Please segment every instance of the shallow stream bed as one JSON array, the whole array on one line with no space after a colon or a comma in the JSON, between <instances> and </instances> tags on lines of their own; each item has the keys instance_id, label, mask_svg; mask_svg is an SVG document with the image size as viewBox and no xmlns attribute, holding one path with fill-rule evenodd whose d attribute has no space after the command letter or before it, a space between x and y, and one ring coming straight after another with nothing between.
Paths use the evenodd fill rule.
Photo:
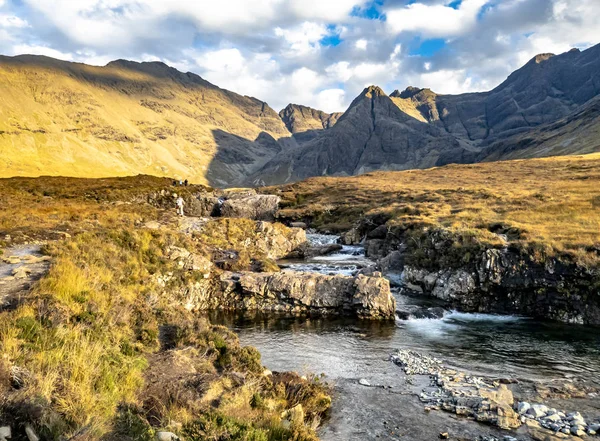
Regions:
<instances>
[{"instance_id":1,"label":"shallow stream bed","mask_svg":"<svg viewBox=\"0 0 600 441\"><path fill-rule=\"evenodd\" d=\"M291 370L303 373L324 373L336 390L331 417L324 425L320 435L323 441L392 439L433 440L442 432L449 432L452 439L476 440L478 436L499 436L511 434L522 440L530 439L526 434L506 432L439 411L426 413L417 397L422 384L407 382L401 369L389 361L389 355L397 349L412 349L438 357L447 365L477 375L518 380L525 385L571 380L600 387L600 329L580 326L536 321L520 317L462 313L448 310L442 318L402 320L391 322L376 322L342 318L301 318L268 314L215 314L212 321L228 325L238 333L243 344L255 346L260 350L264 366L277 371ZM369 263L359 247L345 247L338 253L301 262L283 262L286 271L314 271L330 274L350 274ZM577 410L592 416L600 416L600 397L592 396L560 403L566 411ZM430 301L395 294L398 304L421 305ZM325 243L336 238L324 236L310 236L314 242ZM359 384L360 379L366 380L372 387Z\"/></svg>"}]
</instances>

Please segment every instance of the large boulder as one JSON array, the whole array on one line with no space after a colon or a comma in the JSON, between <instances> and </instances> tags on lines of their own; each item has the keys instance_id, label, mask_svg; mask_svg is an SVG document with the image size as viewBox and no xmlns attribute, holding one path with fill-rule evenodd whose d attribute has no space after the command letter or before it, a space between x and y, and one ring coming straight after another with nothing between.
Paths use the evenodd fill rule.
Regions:
<instances>
[{"instance_id":1,"label":"large boulder","mask_svg":"<svg viewBox=\"0 0 600 441\"><path fill-rule=\"evenodd\" d=\"M275 218L279 208L280 197L275 195L262 195L256 194L240 197L236 197L225 200L221 207L221 216L225 217L240 218L245 218L254 220L273 221Z\"/></svg>"},{"instance_id":2,"label":"large boulder","mask_svg":"<svg viewBox=\"0 0 600 441\"><path fill-rule=\"evenodd\" d=\"M360 274L357 278L338 275L332 276L313 273L288 273L283 272L274 274L256 273L243 273L239 278L239 288L243 296L255 299L256 306L260 309L260 305L283 305L285 310L354 315L366 318L374 318L393 319L395 314L395 300L391 294L388 280L381 277L367 277Z\"/></svg>"},{"instance_id":3,"label":"large boulder","mask_svg":"<svg viewBox=\"0 0 600 441\"><path fill-rule=\"evenodd\" d=\"M270 259L277 260L285 257L300 247L305 245L307 241L305 231L299 228L289 228L282 224L236 218L219 218L201 222L197 222L193 225L187 224L185 231L191 234L202 243L213 249L248 253L252 257L262 256Z\"/></svg>"}]
</instances>

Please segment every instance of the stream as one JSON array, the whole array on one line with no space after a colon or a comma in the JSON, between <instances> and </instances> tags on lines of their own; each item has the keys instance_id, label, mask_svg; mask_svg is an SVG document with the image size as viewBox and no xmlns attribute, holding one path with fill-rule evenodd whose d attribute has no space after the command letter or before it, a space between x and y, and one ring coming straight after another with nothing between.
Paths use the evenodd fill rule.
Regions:
<instances>
[{"instance_id":1,"label":"stream","mask_svg":"<svg viewBox=\"0 0 600 441\"><path fill-rule=\"evenodd\" d=\"M320 434L322 441L392 439L435 440L441 431L448 431L468 439L491 434L502 437L498 430L481 424L465 421L441 412L431 412L425 419L422 405L414 394L416 389L407 387L402 370L389 361L389 355L397 349L411 349L438 357L447 365L473 374L531 382L577 379L600 385L600 332L598 328L536 321L522 317L485 314L470 314L445 309L441 318L423 318L382 322L342 318L303 318L261 313L232 314L216 313L212 316L213 322L227 325L238 333L242 343L260 349L264 366L276 371L292 370L302 373L323 373L336 389L330 420L323 427ZM281 261L283 271L310 271L322 273L351 275L371 262L365 257L363 249L357 246L345 246L338 253L300 261ZM394 292L399 309L437 307L442 306L428 298L408 297ZM334 243L338 237L322 235L307 235L314 244ZM372 385L384 387L366 387L357 383L362 378Z\"/></svg>"}]
</instances>

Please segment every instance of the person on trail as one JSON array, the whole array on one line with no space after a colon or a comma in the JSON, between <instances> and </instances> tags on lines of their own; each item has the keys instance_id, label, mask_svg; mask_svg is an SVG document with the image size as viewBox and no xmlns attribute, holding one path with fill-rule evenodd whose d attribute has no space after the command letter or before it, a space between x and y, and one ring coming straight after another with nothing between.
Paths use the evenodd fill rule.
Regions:
<instances>
[{"instance_id":1,"label":"person on trail","mask_svg":"<svg viewBox=\"0 0 600 441\"><path fill-rule=\"evenodd\" d=\"M188 179L184 180L184 186L188 186L188 180L186 180Z\"/></svg>"},{"instance_id":2,"label":"person on trail","mask_svg":"<svg viewBox=\"0 0 600 441\"><path fill-rule=\"evenodd\" d=\"M176 199L177 213L178 215L183 216L184 216L184 212L183 209L184 205L184 201L182 197L180 196Z\"/></svg>"}]
</instances>

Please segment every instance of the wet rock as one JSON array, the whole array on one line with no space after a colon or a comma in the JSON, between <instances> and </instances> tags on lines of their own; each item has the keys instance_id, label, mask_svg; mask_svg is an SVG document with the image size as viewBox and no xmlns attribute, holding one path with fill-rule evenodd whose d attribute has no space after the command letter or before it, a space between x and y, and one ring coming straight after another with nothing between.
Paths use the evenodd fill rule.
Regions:
<instances>
[{"instance_id":1,"label":"wet rock","mask_svg":"<svg viewBox=\"0 0 600 441\"><path fill-rule=\"evenodd\" d=\"M439 307L422 307L415 305L398 305L396 312L397 318L401 320L420 319L438 319L443 318L445 312L443 308Z\"/></svg>"},{"instance_id":2,"label":"wet rock","mask_svg":"<svg viewBox=\"0 0 600 441\"><path fill-rule=\"evenodd\" d=\"M323 244L319 245L306 246L301 247L295 251L290 255L286 256L289 258L308 258L326 255L334 253L343 249L343 246L339 244Z\"/></svg>"},{"instance_id":3,"label":"wet rock","mask_svg":"<svg viewBox=\"0 0 600 441\"><path fill-rule=\"evenodd\" d=\"M279 207L280 197L275 195L250 195L250 196L228 199L224 201L221 207L221 217L245 218L255 220L274 221Z\"/></svg>"},{"instance_id":4,"label":"wet rock","mask_svg":"<svg viewBox=\"0 0 600 441\"><path fill-rule=\"evenodd\" d=\"M292 222L288 225L293 228L298 228L307 229L308 227L306 223L302 222Z\"/></svg>"},{"instance_id":5,"label":"wet rock","mask_svg":"<svg viewBox=\"0 0 600 441\"><path fill-rule=\"evenodd\" d=\"M362 240L362 236L357 228L352 228L352 229L345 233L341 234L340 239L343 244L348 245L356 245L360 244Z\"/></svg>"},{"instance_id":6,"label":"wet rock","mask_svg":"<svg viewBox=\"0 0 600 441\"><path fill-rule=\"evenodd\" d=\"M388 254L384 257L378 260L378 265L384 273L391 271L402 271L404 267L404 256L401 251L395 250Z\"/></svg>"}]
</instances>

